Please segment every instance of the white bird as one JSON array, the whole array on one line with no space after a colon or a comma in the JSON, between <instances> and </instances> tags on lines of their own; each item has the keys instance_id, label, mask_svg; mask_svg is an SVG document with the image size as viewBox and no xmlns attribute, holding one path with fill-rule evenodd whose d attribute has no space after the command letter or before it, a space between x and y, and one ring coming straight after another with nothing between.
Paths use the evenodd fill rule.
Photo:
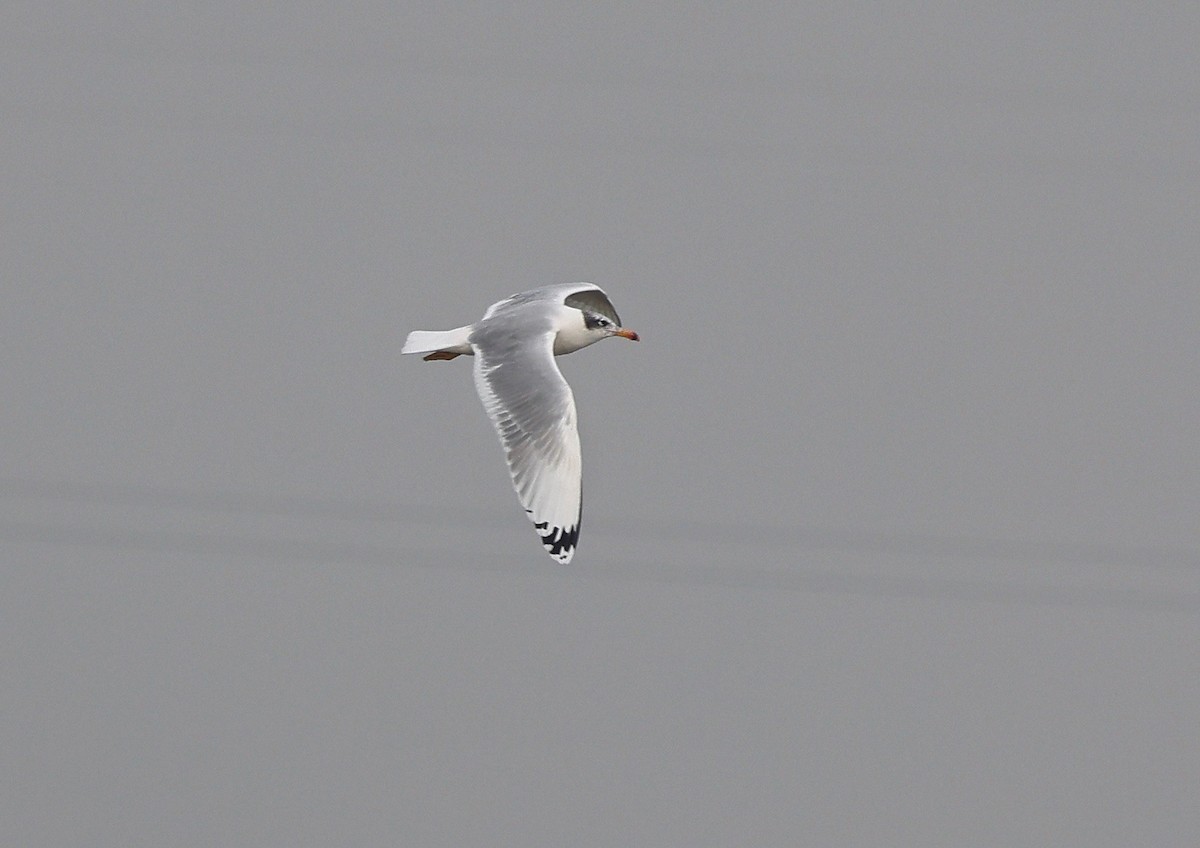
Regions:
<instances>
[{"instance_id":1,"label":"white bird","mask_svg":"<svg viewBox=\"0 0 1200 848\"><path fill-rule=\"evenodd\" d=\"M607 294L592 283L579 283L549 286L515 294L489 307L480 322L446 331L411 331L402 349L403 354L425 353L424 360L449 360L461 355L475 355L474 374L476 389L501 441L517 496L551 557L564 564L569 563L577 547L581 518L581 455L573 394L554 361L554 356L570 353L613 335L637 341L638 333L624 328Z\"/></svg>"}]
</instances>

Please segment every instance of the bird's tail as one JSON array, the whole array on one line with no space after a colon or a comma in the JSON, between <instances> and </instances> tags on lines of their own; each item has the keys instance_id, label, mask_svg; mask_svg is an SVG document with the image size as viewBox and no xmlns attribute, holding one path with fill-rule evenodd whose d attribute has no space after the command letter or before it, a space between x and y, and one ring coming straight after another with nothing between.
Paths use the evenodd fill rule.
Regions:
<instances>
[{"instance_id":1,"label":"bird's tail","mask_svg":"<svg viewBox=\"0 0 1200 848\"><path fill-rule=\"evenodd\" d=\"M446 331L414 331L409 334L401 352L403 354L414 354L418 353L429 354L425 359L450 359L462 354L471 355L473 352L468 340L472 327L469 325Z\"/></svg>"}]
</instances>

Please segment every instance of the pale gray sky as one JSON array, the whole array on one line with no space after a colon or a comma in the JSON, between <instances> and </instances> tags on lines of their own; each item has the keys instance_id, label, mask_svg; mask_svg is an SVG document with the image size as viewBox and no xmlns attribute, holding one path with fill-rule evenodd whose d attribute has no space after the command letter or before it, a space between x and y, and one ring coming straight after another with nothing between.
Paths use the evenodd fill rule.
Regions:
<instances>
[{"instance_id":1,"label":"pale gray sky","mask_svg":"<svg viewBox=\"0 0 1200 848\"><path fill-rule=\"evenodd\" d=\"M721 13L673 3L411 11L392 4L208 4L196 11L116 2L26 5L0 15L3 277L0 437L0 825L6 845L68 845L1195 845L1200 825L1200 395L1197 391L1200 242L1200 10L1171 3L1097 9L1095 4L745 5ZM567 569L547 560L521 513L465 364L400 360L406 332L464 325L511 291L585 278L603 285L642 344L601 344L560 361L579 402L587 495L580 552Z\"/></svg>"}]
</instances>

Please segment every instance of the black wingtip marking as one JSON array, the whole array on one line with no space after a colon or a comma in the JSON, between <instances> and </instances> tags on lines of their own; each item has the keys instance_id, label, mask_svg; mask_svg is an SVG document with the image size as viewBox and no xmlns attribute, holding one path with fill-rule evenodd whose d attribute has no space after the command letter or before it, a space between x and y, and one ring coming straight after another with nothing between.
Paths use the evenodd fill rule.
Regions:
<instances>
[{"instance_id":1,"label":"black wingtip marking","mask_svg":"<svg viewBox=\"0 0 1200 848\"><path fill-rule=\"evenodd\" d=\"M548 532L540 535L544 546L552 557L560 558L574 550L578 543L580 527L578 523L570 528L553 528ZM540 530L544 529L549 525L545 522L535 524L535 527Z\"/></svg>"}]
</instances>

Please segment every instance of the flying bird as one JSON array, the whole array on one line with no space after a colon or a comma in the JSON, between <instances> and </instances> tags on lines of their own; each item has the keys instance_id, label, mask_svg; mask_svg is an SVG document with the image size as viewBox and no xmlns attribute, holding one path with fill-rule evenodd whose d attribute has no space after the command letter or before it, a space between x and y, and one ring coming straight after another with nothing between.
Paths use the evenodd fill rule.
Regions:
<instances>
[{"instance_id":1,"label":"flying bird","mask_svg":"<svg viewBox=\"0 0 1200 848\"><path fill-rule=\"evenodd\" d=\"M479 322L447 331L411 331L402 349L402 354L425 354L424 360L450 360L462 355L474 355L474 380L478 393L501 441L516 494L550 556L562 564L570 563L578 543L581 518L581 454L573 394L554 361L554 357L572 352L614 335L638 341L638 333L624 328L606 292L589 282L549 286L515 294L490 306Z\"/></svg>"}]
</instances>

